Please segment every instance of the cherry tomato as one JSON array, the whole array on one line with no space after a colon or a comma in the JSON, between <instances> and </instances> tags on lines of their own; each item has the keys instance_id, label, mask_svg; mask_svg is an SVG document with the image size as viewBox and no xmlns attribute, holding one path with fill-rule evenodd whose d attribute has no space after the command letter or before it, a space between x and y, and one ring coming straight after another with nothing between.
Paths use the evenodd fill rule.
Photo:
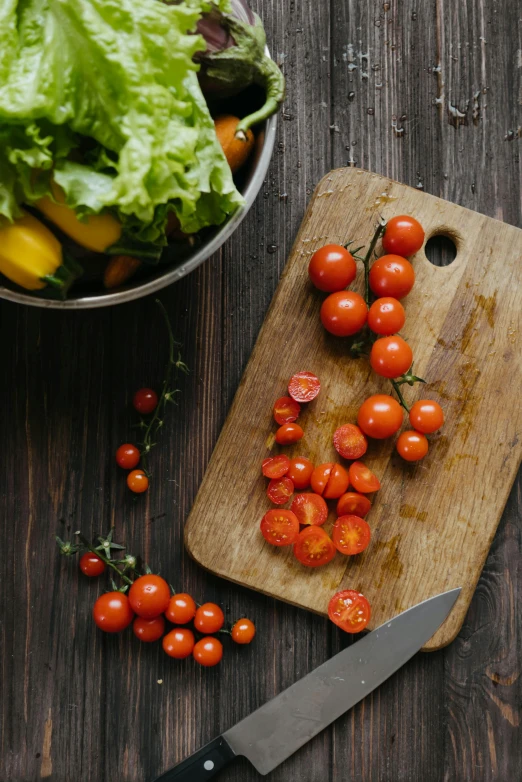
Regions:
<instances>
[{"instance_id":1,"label":"cherry tomato","mask_svg":"<svg viewBox=\"0 0 522 782\"><path fill-rule=\"evenodd\" d=\"M369 602L362 594L352 590L344 590L335 594L331 599L328 606L328 615L330 620L346 632L351 633L357 633L363 630L367 625L371 616L371 610Z\"/></svg>"},{"instance_id":2,"label":"cherry tomato","mask_svg":"<svg viewBox=\"0 0 522 782\"><path fill-rule=\"evenodd\" d=\"M281 425L295 422L299 415L301 408L298 402L290 397L282 397L277 399L273 407L273 415L276 422Z\"/></svg>"},{"instance_id":3,"label":"cherry tomato","mask_svg":"<svg viewBox=\"0 0 522 782\"><path fill-rule=\"evenodd\" d=\"M422 247L424 240L424 231L421 225L415 218L405 215L401 215L392 218L388 221L382 241L383 247L387 253L395 253L402 256L409 256L415 253Z\"/></svg>"},{"instance_id":4,"label":"cherry tomato","mask_svg":"<svg viewBox=\"0 0 522 782\"><path fill-rule=\"evenodd\" d=\"M153 574L146 574L136 579L129 590L129 602L134 612L139 616L150 619L156 617L165 612L169 604L171 595L170 588L167 582L160 576Z\"/></svg>"},{"instance_id":5,"label":"cherry tomato","mask_svg":"<svg viewBox=\"0 0 522 782\"><path fill-rule=\"evenodd\" d=\"M290 465L290 459L284 454L274 456L264 459L262 465L262 471L264 476L270 479L276 479L281 478L288 473Z\"/></svg>"},{"instance_id":6,"label":"cherry tomato","mask_svg":"<svg viewBox=\"0 0 522 782\"><path fill-rule=\"evenodd\" d=\"M418 461L424 458L428 452L429 445L426 436L422 433L415 431L403 431L399 437L396 444L397 451L402 458L409 462L413 462Z\"/></svg>"},{"instance_id":7,"label":"cherry tomato","mask_svg":"<svg viewBox=\"0 0 522 782\"><path fill-rule=\"evenodd\" d=\"M237 621L232 628L231 635L233 641L239 644L249 644L253 639L256 632L255 626L248 618L244 618Z\"/></svg>"},{"instance_id":8,"label":"cherry tomato","mask_svg":"<svg viewBox=\"0 0 522 782\"><path fill-rule=\"evenodd\" d=\"M310 480L314 467L313 463L309 460L303 457L295 457L290 460L290 466L287 475L293 481L295 489L301 490L306 488L310 485Z\"/></svg>"},{"instance_id":9,"label":"cherry tomato","mask_svg":"<svg viewBox=\"0 0 522 782\"><path fill-rule=\"evenodd\" d=\"M324 301L321 307L320 314L321 321L325 329L330 333L336 336L342 337L351 336L360 330L365 324L367 320L368 310L366 303L361 295L352 291L343 291L330 294Z\"/></svg>"},{"instance_id":10,"label":"cherry tomato","mask_svg":"<svg viewBox=\"0 0 522 782\"><path fill-rule=\"evenodd\" d=\"M145 492L148 488L149 484L149 479L142 470L133 470L128 474L127 479L127 484L129 489L135 493L141 493Z\"/></svg>"},{"instance_id":11,"label":"cherry tomato","mask_svg":"<svg viewBox=\"0 0 522 782\"><path fill-rule=\"evenodd\" d=\"M152 619L146 619L138 616L134 618L133 627L133 631L137 638L144 642L153 642L158 640L163 635L165 628L165 620L163 616L159 616Z\"/></svg>"},{"instance_id":12,"label":"cherry tomato","mask_svg":"<svg viewBox=\"0 0 522 782\"><path fill-rule=\"evenodd\" d=\"M356 492L347 492L340 497L338 501L336 510L338 516L353 515L363 517L368 513L371 508L371 504L368 498L365 496Z\"/></svg>"},{"instance_id":13,"label":"cherry tomato","mask_svg":"<svg viewBox=\"0 0 522 782\"><path fill-rule=\"evenodd\" d=\"M135 392L133 399L133 405L140 414L149 414L154 411L158 403L158 395L153 389L147 388L142 388Z\"/></svg>"},{"instance_id":14,"label":"cherry tomato","mask_svg":"<svg viewBox=\"0 0 522 782\"><path fill-rule=\"evenodd\" d=\"M366 549L370 541L371 533L370 528L365 520L355 515L343 515L337 519L334 525L332 533L332 537L334 544L339 552L345 555L351 556L359 554Z\"/></svg>"},{"instance_id":15,"label":"cherry tomato","mask_svg":"<svg viewBox=\"0 0 522 782\"><path fill-rule=\"evenodd\" d=\"M294 545L294 554L300 563L309 567L318 567L329 563L335 555L336 549L331 539L320 526L313 525L305 527L300 533Z\"/></svg>"},{"instance_id":16,"label":"cherry tomato","mask_svg":"<svg viewBox=\"0 0 522 782\"><path fill-rule=\"evenodd\" d=\"M368 398L361 406L359 410L357 420L360 427L366 435L375 439L384 439L393 435L399 430L402 424L404 415L403 409L397 401L391 396L382 394L377 394Z\"/></svg>"},{"instance_id":17,"label":"cherry tomato","mask_svg":"<svg viewBox=\"0 0 522 782\"><path fill-rule=\"evenodd\" d=\"M371 348L370 357L370 363L374 371L381 376L388 378L396 378L404 374L411 366L413 359L413 354L411 348L403 338L397 335L377 339Z\"/></svg>"},{"instance_id":18,"label":"cherry tomato","mask_svg":"<svg viewBox=\"0 0 522 782\"><path fill-rule=\"evenodd\" d=\"M191 655L195 647L195 640L193 632L187 628L175 628L163 637L162 643L163 649L168 656L177 659L184 659Z\"/></svg>"},{"instance_id":19,"label":"cherry tomato","mask_svg":"<svg viewBox=\"0 0 522 782\"><path fill-rule=\"evenodd\" d=\"M415 273L413 268L409 261L398 255L384 255L375 261L370 269L369 278L370 288L377 297L392 297L396 299L403 299L411 290L415 281Z\"/></svg>"},{"instance_id":20,"label":"cherry tomato","mask_svg":"<svg viewBox=\"0 0 522 782\"><path fill-rule=\"evenodd\" d=\"M333 437L334 446L337 451L343 458L351 460L360 458L366 453L368 445L366 437L358 426L349 423L343 425L336 430Z\"/></svg>"},{"instance_id":21,"label":"cherry tomato","mask_svg":"<svg viewBox=\"0 0 522 782\"><path fill-rule=\"evenodd\" d=\"M91 552L86 552L81 557L79 561L79 566L81 570L86 576L93 577L101 575L106 570L106 565L99 556Z\"/></svg>"},{"instance_id":22,"label":"cherry tomato","mask_svg":"<svg viewBox=\"0 0 522 782\"><path fill-rule=\"evenodd\" d=\"M209 636L198 641L193 648L193 657L199 664L205 667L212 667L216 665L221 661L223 654L223 647L220 641L213 637Z\"/></svg>"},{"instance_id":23,"label":"cherry tomato","mask_svg":"<svg viewBox=\"0 0 522 782\"><path fill-rule=\"evenodd\" d=\"M304 435L303 429L297 423L289 423L287 424L283 424L277 431L275 435L276 442L281 445L291 444L301 439Z\"/></svg>"},{"instance_id":24,"label":"cherry tomato","mask_svg":"<svg viewBox=\"0 0 522 782\"><path fill-rule=\"evenodd\" d=\"M391 297L383 297L376 300L371 306L368 313L368 327L375 333L386 336L394 334L400 331L404 325L405 321L405 312L403 307L399 300Z\"/></svg>"},{"instance_id":25,"label":"cherry tomato","mask_svg":"<svg viewBox=\"0 0 522 782\"><path fill-rule=\"evenodd\" d=\"M118 465L124 469L132 469L136 467L140 460L140 453L137 447L132 444L123 444L116 450L116 461Z\"/></svg>"},{"instance_id":26,"label":"cherry tomato","mask_svg":"<svg viewBox=\"0 0 522 782\"><path fill-rule=\"evenodd\" d=\"M103 631L112 633L122 631L132 622L134 615L128 597L124 594L118 591L112 591L101 595L96 601L93 607L93 618L96 625Z\"/></svg>"},{"instance_id":27,"label":"cherry tomato","mask_svg":"<svg viewBox=\"0 0 522 782\"><path fill-rule=\"evenodd\" d=\"M267 495L271 502L277 505L283 505L289 500L293 493L294 489L293 482L287 477L285 476L279 479L272 479L268 485Z\"/></svg>"},{"instance_id":28,"label":"cherry tomato","mask_svg":"<svg viewBox=\"0 0 522 782\"><path fill-rule=\"evenodd\" d=\"M293 375L289 382L288 390L290 395L295 401L303 403L312 401L319 394L321 386L317 376L310 372L302 371Z\"/></svg>"},{"instance_id":29,"label":"cherry tomato","mask_svg":"<svg viewBox=\"0 0 522 782\"><path fill-rule=\"evenodd\" d=\"M277 546L284 546L293 544L297 538L299 531L299 522L297 516L292 511L281 509L273 509L266 513L261 522L260 528L263 536L268 543Z\"/></svg>"},{"instance_id":30,"label":"cherry tomato","mask_svg":"<svg viewBox=\"0 0 522 782\"><path fill-rule=\"evenodd\" d=\"M195 616L197 607L195 602L189 594L183 593L177 593L170 598L165 614L166 618L171 622L175 624L185 624L192 620Z\"/></svg>"},{"instance_id":31,"label":"cherry tomato","mask_svg":"<svg viewBox=\"0 0 522 782\"><path fill-rule=\"evenodd\" d=\"M311 478L311 484L313 491L327 499L334 499L339 497L347 490L349 483L349 478L348 471L340 465L333 463L325 463L315 468Z\"/></svg>"},{"instance_id":32,"label":"cherry tomato","mask_svg":"<svg viewBox=\"0 0 522 782\"><path fill-rule=\"evenodd\" d=\"M320 495L313 493L302 493L295 496L291 506L291 510L297 517L301 525L316 525L320 526L326 522L328 515L328 508L326 502Z\"/></svg>"},{"instance_id":33,"label":"cherry tomato","mask_svg":"<svg viewBox=\"0 0 522 782\"><path fill-rule=\"evenodd\" d=\"M332 292L341 291L353 282L356 276L356 264L354 259L347 249L339 245L329 244L317 250L312 256L308 270L310 279L314 286L323 292Z\"/></svg>"},{"instance_id":34,"label":"cherry tomato","mask_svg":"<svg viewBox=\"0 0 522 782\"><path fill-rule=\"evenodd\" d=\"M349 470L349 479L350 483L355 490L360 493L370 493L379 490L381 485L380 482L373 472L361 462L358 461L351 464Z\"/></svg>"},{"instance_id":35,"label":"cherry tomato","mask_svg":"<svg viewBox=\"0 0 522 782\"><path fill-rule=\"evenodd\" d=\"M425 434L433 433L441 428L444 422L444 414L442 408L437 402L430 400L419 400L411 407L409 415L410 422L414 429Z\"/></svg>"},{"instance_id":36,"label":"cherry tomato","mask_svg":"<svg viewBox=\"0 0 522 782\"><path fill-rule=\"evenodd\" d=\"M208 602L197 608L194 620L194 628L201 633L208 634L216 633L223 627L224 621L224 615L220 606L214 603Z\"/></svg>"}]
</instances>

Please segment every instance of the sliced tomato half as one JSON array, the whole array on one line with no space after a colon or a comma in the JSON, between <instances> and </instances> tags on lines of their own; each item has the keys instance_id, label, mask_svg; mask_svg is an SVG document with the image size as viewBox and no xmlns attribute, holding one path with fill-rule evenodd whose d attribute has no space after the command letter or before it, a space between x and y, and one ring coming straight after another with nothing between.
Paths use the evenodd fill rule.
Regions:
<instances>
[{"instance_id":1,"label":"sliced tomato half","mask_svg":"<svg viewBox=\"0 0 522 782\"><path fill-rule=\"evenodd\" d=\"M294 486L292 481L287 476L282 477L282 478L271 480L267 489L267 494L272 503L278 505L282 505L289 501L294 491Z\"/></svg>"},{"instance_id":2,"label":"sliced tomato half","mask_svg":"<svg viewBox=\"0 0 522 782\"><path fill-rule=\"evenodd\" d=\"M295 496L291 505L291 509L296 515L301 525L314 525L321 526L326 522L328 515L328 508L326 502L320 495L313 493L302 493Z\"/></svg>"},{"instance_id":3,"label":"sliced tomato half","mask_svg":"<svg viewBox=\"0 0 522 782\"><path fill-rule=\"evenodd\" d=\"M337 519L334 525L332 533L332 537L334 544L339 552L345 555L351 556L359 554L365 550L370 542L371 534L370 528L367 522L363 519L355 515L343 515Z\"/></svg>"},{"instance_id":4,"label":"sliced tomato half","mask_svg":"<svg viewBox=\"0 0 522 782\"><path fill-rule=\"evenodd\" d=\"M357 492L363 493L370 493L379 490L381 485L379 480L372 471L361 462L357 461L350 465L349 472L349 481L351 485Z\"/></svg>"},{"instance_id":5,"label":"sliced tomato half","mask_svg":"<svg viewBox=\"0 0 522 782\"><path fill-rule=\"evenodd\" d=\"M290 466L290 459L284 454L274 456L264 459L262 465L262 472L264 476L270 479L276 479L281 478L288 473Z\"/></svg>"},{"instance_id":6,"label":"sliced tomato half","mask_svg":"<svg viewBox=\"0 0 522 782\"><path fill-rule=\"evenodd\" d=\"M365 496L356 492L347 492L340 497L337 504L337 516L352 515L363 517L368 513L371 508L371 501Z\"/></svg>"},{"instance_id":7,"label":"sliced tomato half","mask_svg":"<svg viewBox=\"0 0 522 782\"><path fill-rule=\"evenodd\" d=\"M290 380L288 388L289 394L296 402L306 403L311 401L319 394L321 386L317 376L310 372L303 371L295 374Z\"/></svg>"},{"instance_id":8,"label":"sliced tomato half","mask_svg":"<svg viewBox=\"0 0 522 782\"><path fill-rule=\"evenodd\" d=\"M331 539L320 526L313 525L305 527L300 533L294 545L294 554L300 563L309 567L318 567L327 564L334 558L336 551L335 545Z\"/></svg>"},{"instance_id":9,"label":"sliced tomato half","mask_svg":"<svg viewBox=\"0 0 522 782\"><path fill-rule=\"evenodd\" d=\"M277 546L284 546L293 544L297 539L299 532L299 522L295 514L289 510L281 509L272 509L266 513L261 522L260 526L261 532L266 541L272 545Z\"/></svg>"},{"instance_id":10,"label":"sliced tomato half","mask_svg":"<svg viewBox=\"0 0 522 782\"><path fill-rule=\"evenodd\" d=\"M371 616L371 608L369 602L362 594L352 590L346 590L336 593L329 602L328 609L329 619L346 632L354 634L362 631L367 625Z\"/></svg>"},{"instance_id":11,"label":"sliced tomato half","mask_svg":"<svg viewBox=\"0 0 522 782\"><path fill-rule=\"evenodd\" d=\"M273 415L276 422L280 425L295 422L299 415L301 408L298 402L287 395L276 400L273 407Z\"/></svg>"},{"instance_id":12,"label":"sliced tomato half","mask_svg":"<svg viewBox=\"0 0 522 782\"><path fill-rule=\"evenodd\" d=\"M353 424L348 423L343 425L336 430L333 437L334 446L337 451L343 458L351 460L359 459L367 452L368 444L366 437L359 427Z\"/></svg>"}]
</instances>

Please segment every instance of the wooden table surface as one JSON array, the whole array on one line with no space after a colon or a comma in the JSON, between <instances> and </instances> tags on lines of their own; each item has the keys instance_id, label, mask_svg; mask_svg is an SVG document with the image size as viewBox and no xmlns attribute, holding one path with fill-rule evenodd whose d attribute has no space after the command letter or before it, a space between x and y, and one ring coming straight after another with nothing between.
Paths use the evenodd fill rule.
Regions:
<instances>
[{"instance_id":1,"label":"wooden table surface","mask_svg":"<svg viewBox=\"0 0 522 782\"><path fill-rule=\"evenodd\" d=\"M289 87L270 171L256 204L235 235L210 262L162 294L191 369L177 409L172 409L152 458L154 484L146 496L134 499L114 463L115 447L132 436L130 398L136 387L159 384L168 345L157 308L151 298L108 310L59 313L0 303L2 357L0 435L0 518L2 547L0 619L1 671L0 782L27 782L43 778L56 782L147 782L351 642L325 620L209 576L187 557L182 544L183 526L315 184L328 169L346 165L362 166L511 223L521 225L520 162L522 67L518 4L509 0L368 1L257 0L253 5L264 17L271 49L284 69ZM518 779L522 762L520 649L522 610L520 481L513 489L462 632L452 645L441 652L417 656L386 683L272 774L272 782L461 782ZM129 632L119 637L104 636L93 627L89 611L103 584L80 577L74 563L58 557L53 538L80 529L90 536L115 524L117 538L196 599L221 601L230 617L252 616L259 631L253 647L228 649L218 670L168 659L158 644L143 646ZM241 759L219 777L225 782L252 782L261 777Z\"/></svg>"}]
</instances>

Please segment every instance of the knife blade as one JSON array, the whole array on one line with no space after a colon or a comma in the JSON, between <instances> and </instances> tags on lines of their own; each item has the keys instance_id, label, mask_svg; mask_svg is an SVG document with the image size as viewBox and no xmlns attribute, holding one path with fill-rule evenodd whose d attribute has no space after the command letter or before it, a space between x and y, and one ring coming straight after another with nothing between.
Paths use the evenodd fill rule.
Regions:
<instances>
[{"instance_id":1,"label":"knife blade","mask_svg":"<svg viewBox=\"0 0 522 782\"><path fill-rule=\"evenodd\" d=\"M382 625L333 657L259 708L216 739L156 779L155 782L201 782L210 779L237 756L245 756L262 776L268 774L314 736L370 693L400 668L427 642L448 616L462 589L456 588L428 599L408 609Z\"/></svg>"}]
</instances>

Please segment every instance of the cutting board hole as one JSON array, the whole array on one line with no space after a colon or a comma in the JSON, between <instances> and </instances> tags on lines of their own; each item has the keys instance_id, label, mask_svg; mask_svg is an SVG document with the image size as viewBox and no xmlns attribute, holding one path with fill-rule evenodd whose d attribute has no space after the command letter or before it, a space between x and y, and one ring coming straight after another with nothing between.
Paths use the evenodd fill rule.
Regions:
<instances>
[{"instance_id":1,"label":"cutting board hole","mask_svg":"<svg viewBox=\"0 0 522 782\"><path fill-rule=\"evenodd\" d=\"M429 238L424 248L426 256L433 265L440 267L444 267L450 265L455 259L457 255L457 248L454 241L450 236L443 234L437 234Z\"/></svg>"}]
</instances>

